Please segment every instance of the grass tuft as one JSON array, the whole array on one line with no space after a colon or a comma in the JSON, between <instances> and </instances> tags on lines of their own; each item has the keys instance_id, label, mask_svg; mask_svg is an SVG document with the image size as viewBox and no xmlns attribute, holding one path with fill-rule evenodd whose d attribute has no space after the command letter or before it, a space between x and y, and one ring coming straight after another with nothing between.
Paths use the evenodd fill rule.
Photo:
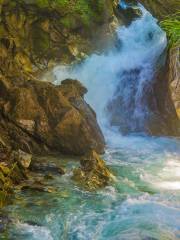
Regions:
<instances>
[{"instance_id":1,"label":"grass tuft","mask_svg":"<svg viewBox=\"0 0 180 240\"><path fill-rule=\"evenodd\" d=\"M175 14L167 16L167 18L161 21L160 24L160 25L162 28L167 34L167 36L169 40L169 47L174 47L178 45L180 45L180 11L179 11L175 13Z\"/></svg>"}]
</instances>

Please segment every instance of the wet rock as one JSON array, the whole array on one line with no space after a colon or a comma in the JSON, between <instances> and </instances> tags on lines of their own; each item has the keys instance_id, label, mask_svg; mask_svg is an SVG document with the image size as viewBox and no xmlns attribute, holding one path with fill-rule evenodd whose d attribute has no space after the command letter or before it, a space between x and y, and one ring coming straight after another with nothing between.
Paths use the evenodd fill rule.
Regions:
<instances>
[{"instance_id":1,"label":"wet rock","mask_svg":"<svg viewBox=\"0 0 180 240\"><path fill-rule=\"evenodd\" d=\"M32 184L25 184L22 186L21 187L21 191L25 191L29 190L41 192L46 192L45 186L42 184L38 183L34 184L36 183Z\"/></svg>"},{"instance_id":2,"label":"wet rock","mask_svg":"<svg viewBox=\"0 0 180 240\"><path fill-rule=\"evenodd\" d=\"M156 71L154 75L154 81L152 86L155 100L154 103L154 107L153 105L153 101L152 103L151 98L149 98L149 102L152 110L157 114L149 120L149 128L152 133L152 134L167 135L171 135L176 136L180 134L180 124L172 96L171 94L172 94L170 87L169 75L168 70L169 72L169 65L168 60L167 58L165 65L164 63L162 67L157 67ZM161 125L161 128L158 127Z\"/></svg>"},{"instance_id":3,"label":"wet rock","mask_svg":"<svg viewBox=\"0 0 180 240\"><path fill-rule=\"evenodd\" d=\"M118 6L118 10L117 12L119 16L119 17L123 22L126 25L132 24L130 23L137 18L141 17L142 16L142 12L137 6L137 1L125 1L125 4L124 1L122 1Z\"/></svg>"},{"instance_id":4,"label":"wet rock","mask_svg":"<svg viewBox=\"0 0 180 240\"><path fill-rule=\"evenodd\" d=\"M66 79L62 81L61 82L60 88L64 96L65 96L70 100L72 98L78 97L82 97L82 99L87 92L88 92L87 88L84 87L78 80Z\"/></svg>"},{"instance_id":5,"label":"wet rock","mask_svg":"<svg viewBox=\"0 0 180 240\"><path fill-rule=\"evenodd\" d=\"M56 192L56 188L49 186L48 186L42 182L40 181L32 181L24 183L20 186L19 186L21 191L27 191L31 190L29 191L45 192L51 193Z\"/></svg>"},{"instance_id":6,"label":"wet rock","mask_svg":"<svg viewBox=\"0 0 180 240\"><path fill-rule=\"evenodd\" d=\"M104 187L109 184L109 183L113 178L113 176L109 170L106 166L105 163L95 151L92 150L83 156L80 162L81 165L80 168L74 170L73 175L73 179L79 184L83 187L91 191L91 190L95 190L99 188Z\"/></svg>"},{"instance_id":7,"label":"wet rock","mask_svg":"<svg viewBox=\"0 0 180 240\"><path fill-rule=\"evenodd\" d=\"M47 174L47 173L60 174L62 175L65 174L65 170L61 167L58 166L54 163L41 163L36 162L32 163L32 164L30 169L34 172L41 172ZM47 178L50 177L48 174Z\"/></svg>"},{"instance_id":8,"label":"wet rock","mask_svg":"<svg viewBox=\"0 0 180 240\"><path fill-rule=\"evenodd\" d=\"M52 174L49 173L45 175L44 178L46 180L52 180L54 178Z\"/></svg>"}]
</instances>

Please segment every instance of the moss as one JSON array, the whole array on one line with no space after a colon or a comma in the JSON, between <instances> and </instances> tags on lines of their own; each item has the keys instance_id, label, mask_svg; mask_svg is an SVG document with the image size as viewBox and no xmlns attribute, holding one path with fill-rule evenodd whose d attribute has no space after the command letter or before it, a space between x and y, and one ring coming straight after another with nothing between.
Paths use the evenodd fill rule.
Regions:
<instances>
[{"instance_id":1,"label":"moss","mask_svg":"<svg viewBox=\"0 0 180 240\"><path fill-rule=\"evenodd\" d=\"M2 5L4 1L5 0L0 0L0 5Z\"/></svg>"},{"instance_id":2,"label":"moss","mask_svg":"<svg viewBox=\"0 0 180 240\"><path fill-rule=\"evenodd\" d=\"M62 13L62 15L69 15L63 21L65 27L71 28L71 27L73 23L71 20L67 20L71 15L72 13L75 18L78 17L81 22L85 27L90 26L92 21L96 20L100 21L98 20L102 17L101 16L106 4L106 0L88 0L90 1L84 0L35 0L30 1L22 0L21 1L21 2L25 2L27 4L34 4L41 8L48 8L52 10L54 9Z\"/></svg>"},{"instance_id":3,"label":"moss","mask_svg":"<svg viewBox=\"0 0 180 240\"><path fill-rule=\"evenodd\" d=\"M60 10L61 11L65 12L69 15L68 18L72 13L75 18L78 17L81 22L84 26L89 26L93 18L93 12L91 7L89 3L85 0L79 0L75 1L71 0L72 1L62 0L53 0L55 1L51 1L51 7L54 7ZM70 27L73 22L66 19L65 22L65 26Z\"/></svg>"},{"instance_id":4,"label":"moss","mask_svg":"<svg viewBox=\"0 0 180 240\"><path fill-rule=\"evenodd\" d=\"M75 16L65 16L67 17L63 17L60 21L61 24L66 28L71 29L75 29L78 25L78 23L74 17Z\"/></svg>"},{"instance_id":5,"label":"moss","mask_svg":"<svg viewBox=\"0 0 180 240\"><path fill-rule=\"evenodd\" d=\"M49 7L49 1L47 0L36 0L36 4L40 7Z\"/></svg>"},{"instance_id":6,"label":"moss","mask_svg":"<svg viewBox=\"0 0 180 240\"><path fill-rule=\"evenodd\" d=\"M34 49L35 54L40 55L38 54L43 54L49 49L50 45L50 39L49 34L43 31L41 27L37 25L38 26L33 26L32 31L33 51Z\"/></svg>"}]
</instances>

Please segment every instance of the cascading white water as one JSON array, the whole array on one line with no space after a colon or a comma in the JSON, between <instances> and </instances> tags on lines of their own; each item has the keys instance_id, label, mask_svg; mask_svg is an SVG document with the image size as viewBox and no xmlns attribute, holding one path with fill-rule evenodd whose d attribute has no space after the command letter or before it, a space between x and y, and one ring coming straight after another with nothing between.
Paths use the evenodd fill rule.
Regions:
<instances>
[{"instance_id":1,"label":"cascading white water","mask_svg":"<svg viewBox=\"0 0 180 240\"><path fill-rule=\"evenodd\" d=\"M71 78L80 80L88 89L88 93L86 97L87 102L95 109L100 124L105 133L108 126L113 118L113 114L122 119L118 123L120 126L126 123L130 131L143 130L144 121L151 114L147 105L146 95L147 93L146 89L151 86L150 85L152 78L154 63L156 63L157 59L166 47L166 35L157 24L156 19L140 5L139 6L142 12L142 16L131 23L129 27L121 26L117 29L118 40L115 44L114 48L108 52L103 54L93 54L80 64L73 66L59 66L55 68L53 72L55 76L55 83L58 84L65 78ZM112 103L116 98L118 101L115 112L114 114L111 108Z\"/></svg>"}]
</instances>

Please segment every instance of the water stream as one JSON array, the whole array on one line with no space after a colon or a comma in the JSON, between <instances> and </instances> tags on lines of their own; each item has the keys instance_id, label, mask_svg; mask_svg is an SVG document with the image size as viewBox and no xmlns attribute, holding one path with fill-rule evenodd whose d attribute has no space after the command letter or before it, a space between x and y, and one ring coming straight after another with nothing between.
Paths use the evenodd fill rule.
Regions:
<instances>
[{"instance_id":1,"label":"water stream","mask_svg":"<svg viewBox=\"0 0 180 240\"><path fill-rule=\"evenodd\" d=\"M118 39L114 48L101 55L94 54L77 66L59 66L54 69L55 83L59 84L61 80L71 77L79 79L89 89L86 99L96 111L99 122L106 138L107 146L104 158L116 177L116 181L104 189L92 193L84 191L71 180L72 169L77 163L72 160L65 160L60 162L67 167L67 173L63 176L56 176L51 180L45 181L57 190L50 193L28 191L24 192L17 191L13 204L6 208L6 213L13 219L6 235L2 235L0 239L21 240L128 240L173 240L180 239L180 140L176 138L146 136L148 135L143 134L147 119L151 118L153 114L148 105L146 96L150 90L154 67L158 58L166 47L166 35L158 26L156 21L141 5L140 7L143 13L140 19L134 20L129 27L120 27L117 31ZM117 104L115 113L111 104L118 99L121 104ZM59 158L47 157L48 161L59 163ZM118 121L112 120L114 115L118 116ZM126 129L127 136L120 134ZM38 179L42 175L37 175Z\"/></svg>"}]
</instances>

